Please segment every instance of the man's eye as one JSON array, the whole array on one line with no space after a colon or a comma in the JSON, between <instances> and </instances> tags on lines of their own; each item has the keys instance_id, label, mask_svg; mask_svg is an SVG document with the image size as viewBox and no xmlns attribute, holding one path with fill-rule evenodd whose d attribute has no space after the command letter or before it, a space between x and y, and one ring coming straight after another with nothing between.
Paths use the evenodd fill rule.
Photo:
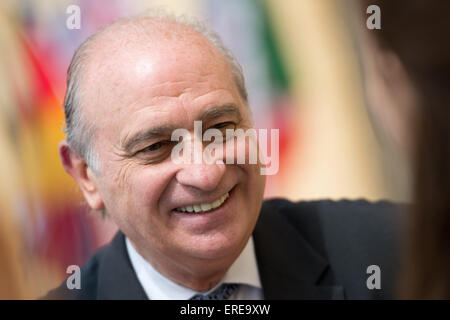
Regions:
<instances>
[{"instance_id":1,"label":"man's eye","mask_svg":"<svg viewBox=\"0 0 450 320\"><path fill-rule=\"evenodd\" d=\"M155 143L147 147L140 151L143 152L154 152L159 150L165 146L169 144L170 143L165 141L162 141Z\"/></svg>"},{"instance_id":2,"label":"man's eye","mask_svg":"<svg viewBox=\"0 0 450 320\"><path fill-rule=\"evenodd\" d=\"M235 123L233 122L221 122L223 123L219 123L213 126L213 128L220 129L230 129L235 127Z\"/></svg>"},{"instance_id":3,"label":"man's eye","mask_svg":"<svg viewBox=\"0 0 450 320\"><path fill-rule=\"evenodd\" d=\"M136 159L140 159L146 163L157 163L164 160L170 155L171 149L173 142L171 141L161 141L150 145L142 149L135 154Z\"/></svg>"}]
</instances>

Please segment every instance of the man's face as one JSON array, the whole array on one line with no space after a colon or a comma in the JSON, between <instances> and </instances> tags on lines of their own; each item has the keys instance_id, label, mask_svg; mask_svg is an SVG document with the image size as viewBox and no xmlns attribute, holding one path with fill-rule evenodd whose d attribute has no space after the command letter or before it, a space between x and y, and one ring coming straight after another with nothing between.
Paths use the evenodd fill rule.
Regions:
<instances>
[{"instance_id":1,"label":"man's face","mask_svg":"<svg viewBox=\"0 0 450 320\"><path fill-rule=\"evenodd\" d=\"M101 55L91 63L84 81L89 84L83 97L89 104L84 110L87 117L98 128L94 144L100 160L100 173L93 178L108 213L141 253L148 258L163 256L175 262L181 262L185 259L219 259L238 255L252 232L259 214L265 185L265 177L260 174L260 165L238 164L175 164L171 159L171 148L178 142L170 142L173 129L184 128L193 134L194 120L203 120L203 130L210 128L228 129L241 128L245 130L252 127L251 117L239 94L226 60L210 45L198 40L190 45L183 43L167 43L158 50L146 50L142 48L129 48L105 58L108 53ZM179 212L177 208L217 202L226 195L230 196L221 206L207 213L197 213ZM105 64L101 59L109 59Z\"/></svg>"}]
</instances>

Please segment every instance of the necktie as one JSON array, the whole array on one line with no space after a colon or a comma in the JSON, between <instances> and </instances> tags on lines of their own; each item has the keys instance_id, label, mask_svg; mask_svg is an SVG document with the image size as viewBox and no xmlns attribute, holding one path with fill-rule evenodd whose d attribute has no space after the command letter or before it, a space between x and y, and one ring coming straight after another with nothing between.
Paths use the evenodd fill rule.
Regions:
<instances>
[{"instance_id":1,"label":"necktie","mask_svg":"<svg viewBox=\"0 0 450 320\"><path fill-rule=\"evenodd\" d=\"M223 283L225 284L220 285L217 289L212 292L208 294L197 294L193 296L190 300L227 300L235 291L238 287L238 285L233 283L227 283L229 284Z\"/></svg>"}]
</instances>

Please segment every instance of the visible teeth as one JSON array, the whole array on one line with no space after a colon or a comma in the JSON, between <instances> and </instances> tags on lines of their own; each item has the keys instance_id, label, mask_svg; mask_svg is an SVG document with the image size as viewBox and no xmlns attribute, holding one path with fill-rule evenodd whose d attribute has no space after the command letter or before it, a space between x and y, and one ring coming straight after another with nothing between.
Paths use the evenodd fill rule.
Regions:
<instances>
[{"instance_id":1,"label":"visible teeth","mask_svg":"<svg viewBox=\"0 0 450 320\"><path fill-rule=\"evenodd\" d=\"M212 203L212 208L214 209L218 207L219 207L222 202L221 203L220 199L217 200Z\"/></svg>"},{"instance_id":2,"label":"visible teeth","mask_svg":"<svg viewBox=\"0 0 450 320\"><path fill-rule=\"evenodd\" d=\"M202 210L203 211L207 211L211 210L212 206L212 204L202 204L200 205Z\"/></svg>"},{"instance_id":3,"label":"visible teeth","mask_svg":"<svg viewBox=\"0 0 450 320\"><path fill-rule=\"evenodd\" d=\"M215 209L221 206L229 196L229 193L227 193L215 201L211 203L205 203L197 205L187 206L176 208L177 211L184 212L197 212L195 213L202 212L207 212L211 210Z\"/></svg>"}]
</instances>

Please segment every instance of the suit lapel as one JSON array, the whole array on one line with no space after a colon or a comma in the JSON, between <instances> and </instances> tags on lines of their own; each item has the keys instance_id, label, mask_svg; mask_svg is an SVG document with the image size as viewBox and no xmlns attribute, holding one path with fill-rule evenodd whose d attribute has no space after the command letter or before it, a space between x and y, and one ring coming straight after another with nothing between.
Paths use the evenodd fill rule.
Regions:
<instances>
[{"instance_id":1,"label":"suit lapel","mask_svg":"<svg viewBox=\"0 0 450 320\"><path fill-rule=\"evenodd\" d=\"M138 279L132 266L126 249L125 240L123 233L119 231L116 235L111 243L106 249L105 253L102 258L99 265L99 274L97 295L97 299L104 300L139 300L148 299Z\"/></svg>"},{"instance_id":2,"label":"suit lapel","mask_svg":"<svg viewBox=\"0 0 450 320\"><path fill-rule=\"evenodd\" d=\"M265 299L344 299L343 287L339 286L320 286L320 280L328 270L328 262L313 248L281 213L275 201L263 203L260 217L254 231L255 252L256 256Z\"/></svg>"}]
</instances>

